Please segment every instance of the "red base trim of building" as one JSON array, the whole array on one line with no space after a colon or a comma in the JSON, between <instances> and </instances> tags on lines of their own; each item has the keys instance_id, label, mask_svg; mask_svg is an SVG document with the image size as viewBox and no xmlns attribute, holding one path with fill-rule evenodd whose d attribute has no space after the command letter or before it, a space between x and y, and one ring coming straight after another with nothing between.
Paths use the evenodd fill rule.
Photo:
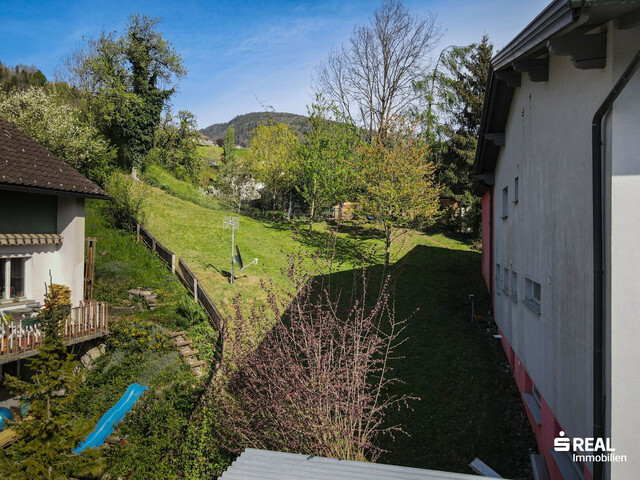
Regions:
<instances>
[{"instance_id":1,"label":"red base trim of building","mask_svg":"<svg viewBox=\"0 0 640 480\"><path fill-rule=\"evenodd\" d=\"M559 432L563 430L545 399L538 394L540 412L534 412L525 398L526 395L532 396L534 384L524 366L519 359L501 330L499 330L502 346L505 352L524 406L538 446L538 451L544 455L549 473L550 480L565 480L551 453L554 445L554 439L559 436ZM592 474L585 466L584 471L584 480L592 480Z\"/></svg>"}]
</instances>

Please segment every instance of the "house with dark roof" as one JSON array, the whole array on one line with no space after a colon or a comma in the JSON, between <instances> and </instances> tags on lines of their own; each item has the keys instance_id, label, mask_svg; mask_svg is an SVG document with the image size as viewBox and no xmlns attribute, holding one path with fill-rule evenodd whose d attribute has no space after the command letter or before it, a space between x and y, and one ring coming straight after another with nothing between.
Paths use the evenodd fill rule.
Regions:
<instances>
[{"instance_id":1,"label":"house with dark roof","mask_svg":"<svg viewBox=\"0 0 640 480\"><path fill-rule=\"evenodd\" d=\"M636 250L640 236L640 71L640 3L636 0L555 0L491 60L474 170L481 183L477 192L483 196L483 273L492 298L494 316L505 351L551 479L636 479L640 470L640 419L638 415L640 346L640 253Z\"/></svg>"},{"instance_id":2,"label":"house with dark roof","mask_svg":"<svg viewBox=\"0 0 640 480\"><path fill-rule=\"evenodd\" d=\"M44 300L45 284L52 283L69 286L72 306L79 306L84 299L85 237L85 202L86 198L109 199L103 190L32 139L14 125L0 118L0 216L0 310L5 318L17 319L29 316L30 310L37 310ZM4 327L0 335L0 360L8 348L8 339L17 340L18 333Z\"/></svg>"}]
</instances>

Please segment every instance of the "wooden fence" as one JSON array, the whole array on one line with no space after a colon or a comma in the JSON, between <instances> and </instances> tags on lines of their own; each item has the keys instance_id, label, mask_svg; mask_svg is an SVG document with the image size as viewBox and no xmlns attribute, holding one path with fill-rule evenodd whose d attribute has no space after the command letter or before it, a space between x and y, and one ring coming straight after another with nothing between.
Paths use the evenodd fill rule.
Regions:
<instances>
[{"instance_id":1,"label":"wooden fence","mask_svg":"<svg viewBox=\"0 0 640 480\"><path fill-rule=\"evenodd\" d=\"M22 318L0 322L0 365L20 359L30 357L37 354L37 350L42 344L43 335L37 318ZM70 316L66 319L62 328L62 335L67 345L72 345L107 335L109 331L108 326L107 306L106 302L86 301L79 306L71 309Z\"/></svg>"},{"instance_id":2,"label":"wooden fence","mask_svg":"<svg viewBox=\"0 0 640 480\"><path fill-rule=\"evenodd\" d=\"M213 327L218 331L218 342L216 349L219 359L222 354L224 345L224 336L225 330L223 317L215 306L205 290L201 287L201 283L197 276L190 269L182 258L176 259L176 254L163 245L149 232L141 225L137 223L137 239L153 252L157 254L161 261L174 273L196 301L200 303Z\"/></svg>"}]
</instances>

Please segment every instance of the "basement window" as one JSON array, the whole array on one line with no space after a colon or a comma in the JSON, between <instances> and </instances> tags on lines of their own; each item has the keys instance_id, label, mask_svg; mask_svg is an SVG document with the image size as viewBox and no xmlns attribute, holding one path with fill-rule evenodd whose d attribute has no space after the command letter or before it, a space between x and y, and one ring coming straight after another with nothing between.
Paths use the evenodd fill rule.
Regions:
<instances>
[{"instance_id":1,"label":"basement window","mask_svg":"<svg viewBox=\"0 0 640 480\"><path fill-rule=\"evenodd\" d=\"M528 278L525 278L525 298L523 303L537 314L541 314L541 285L538 283Z\"/></svg>"},{"instance_id":2,"label":"basement window","mask_svg":"<svg viewBox=\"0 0 640 480\"><path fill-rule=\"evenodd\" d=\"M522 393L523 399L528 409L537 425L541 425L542 419L541 412L541 408L539 398L539 393L537 397L536 394L537 390L536 390L534 385L532 393Z\"/></svg>"},{"instance_id":3,"label":"basement window","mask_svg":"<svg viewBox=\"0 0 640 480\"><path fill-rule=\"evenodd\" d=\"M507 267L503 267L502 285L502 292L508 296L509 294L509 271Z\"/></svg>"},{"instance_id":4,"label":"basement window","mask_svg":"<svg viewBox=\"0 0 640 480\"><path fill-rule=\"evenodd\" d=\"M508 186L503 188L502 195L502 218L504 219L508 217L509 196L508 195Z\"/></svg>"}]
</instances>

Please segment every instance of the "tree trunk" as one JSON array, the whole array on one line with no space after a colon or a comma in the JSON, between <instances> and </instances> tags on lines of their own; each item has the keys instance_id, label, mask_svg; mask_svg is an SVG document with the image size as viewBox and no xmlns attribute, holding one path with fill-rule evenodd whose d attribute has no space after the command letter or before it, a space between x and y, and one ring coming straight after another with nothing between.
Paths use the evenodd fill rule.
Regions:
<instances>
[{"instance_id":1,"label":"tree trunk","mask_svg":"<svg viewBox=\"0 0 640 480\"><path fill-rule=\"evenodd\" d=\"M308 233L311 234L312 232L313 224L314 220L315 208L315 200L312 200L310 208L310 213L309 226Z\"/></svg>"},{"instance_id":2,"label":"tree trunk","mask_svg":"<svg viewBox=\"0 0 640 480\"><path fill-rule=\"evenodd\" d=\"M311 206L310 212L309 229L308 233L311 234L312 230L315 212L316 197L317 187L317 177L314 176L314 177Z\"/></svg>"},{"instance_id":3,"label":"tree trunk","mask_svg":"<svg viewBox=\"0 0 640 480\"><path fill-rule=\"evenodd\" d=\"M292 207L292 192L290 192L289 197L289 205L287 215L287 220L289 220L291 219Z\"/></svg>"},{"instance_id":4,"label":"tree trunk","mask_svg":"<svg viewBox=\"0 0 640 480\"><path fill-rule=\"evenodd\" d=\"M392 232L390 227L389 226L385 226L385 268L388 268L390 263L390 249L392 241L391 236Z\"/></svg>"}]
</instances>

